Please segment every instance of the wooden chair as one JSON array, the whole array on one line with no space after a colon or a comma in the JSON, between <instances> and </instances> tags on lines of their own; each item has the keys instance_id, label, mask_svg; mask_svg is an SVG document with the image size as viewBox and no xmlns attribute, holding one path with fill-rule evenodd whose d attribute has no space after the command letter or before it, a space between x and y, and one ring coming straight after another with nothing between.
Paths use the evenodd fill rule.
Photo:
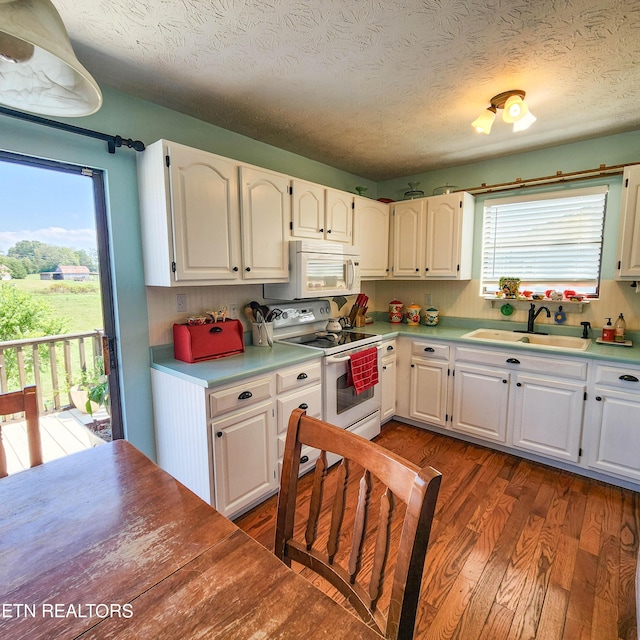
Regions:
<instances>
[{"instance_id":1,"label":"wooden chair","mask_svg":"<svg viewBox=\"0 0 640 640\"><path fill-rule=\"evenodd\" d=\"M9 415L21 412L25 413L30 461L31 468L42 463L42 451L39 427L39 419L37 399L37 391L35 386L29 386L20 391L0 394L0 415ZM0 478L7 476L7 467L6 456L2 440L1 425L0 426Z\"/></svg>"},{"instance_id":2,"label":"wooden chair","mask_svg":"<svg viewBox=\"0 0 640 640\"><path fill-rule=\"evenodd\" d=\"M387 639L413 639L417 607L432 521L442 474L430 467L421 468L373 442L317 419L309 417L301 409L294 409L289 420L278 502L274 554L289 566L294 561L305 565L324 578L344 595L364 621ZM316 465L304 541L294 540L294 531L300 455L303 443L319 449L321 454ZM336 562L339 544L346 537L342 530L349 473L353 462L365 470L359 482L359 490L350 549L346 568ZM405 503L406 509L396 555L395 568L386 618L377 606L381 595L390 543L391 520L396 498ZM375 539L373 554L367 554L370 571L369 585L365 587L357 581L360 572L373 475L382 484L384 492L381 498L377 527L370 527L370 537ZM322 498L327 468L326 452L332 452L344 457L337 470L337 482L329 518L329 508L322 509ZM326 549L314 549L321 512L329 522Z\"/></svg>"}]
</instances>

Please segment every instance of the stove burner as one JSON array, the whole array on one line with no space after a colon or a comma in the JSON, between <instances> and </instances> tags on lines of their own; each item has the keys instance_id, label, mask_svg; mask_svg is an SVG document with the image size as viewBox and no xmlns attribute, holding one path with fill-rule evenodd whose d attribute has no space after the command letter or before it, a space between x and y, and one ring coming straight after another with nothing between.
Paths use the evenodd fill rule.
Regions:
<instances>
[{"instance_id":1,"label":"stove burner","mask_svg":"<svg viewBox=\"0 0 640 640\"><path fill-rule=\"evenodd\" d=\"M324 349L339 346L349 345L366 339L374 337L374 334L369 334L358 332L349 332L335 334L331 334L324 332L316 332L284 339L281 341L293 344L297 344Z\"/></svg>"}]
</instances>

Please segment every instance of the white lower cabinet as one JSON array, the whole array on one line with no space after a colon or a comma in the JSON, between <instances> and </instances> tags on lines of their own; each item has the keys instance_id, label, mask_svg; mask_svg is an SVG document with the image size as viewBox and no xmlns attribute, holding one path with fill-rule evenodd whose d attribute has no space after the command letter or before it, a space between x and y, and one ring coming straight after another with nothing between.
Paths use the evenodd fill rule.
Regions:
<instances>
[{"instance_id":1,"label":"white lower cabinet","mask_svg":"<svg viewBox=\"0 0 640 640\"><path fill-rule=\"evenodd\" d=\"M551 457L572 462L579 462L586 384L546 376L526 375L517 375L513 412L513 446Z\"/></svg>"},{"instance_id":2,"label":"white lower cabinet","mask_svg":"<svg viewBox=\"0 0 640 640\"><path fill-rule=\"evenodd\" d=\"M454 402L452 418L452 429L464 433L485 439L506 443L507 435L507 416L510 376L510 372L481 366L456 363L454 381Z\"/></svg>"},{"instance_id":3,"label":"white lower cabinet","mask_svg":"<svg viewBox=\"0 0 640 640\"><path fill-rule=\"evenodd\" d=\"M589 397L590 411L586 426L587 432L587 459L589 467L617 476L640 482L640 367L626 366L615 363L607 363L594 367Z\"/></svg>"},{"instance_id":4,"label":"white lower cabinet","mask_svg":"<svg viewBox=\"0 0 640 640\"><path fill-rule=\"evenodd\" d=\"M211 427L213 432L214 470L216 509L226 516L230 517L277 488L279 480L276 473L276 431L272 402L267 401L214 422Z\"/></svg>"},{"instance_id":5,"label":"white lower cabinet","mask_svg":"<svg viewBox=\"0 0 640 640\"><path fill-rule=\"evenodd\" d=\"M446 427L447 413L447 382L449 366L448 362L432 361L413 357L410 367L410 417L428 422L439 426Z\"/></svg>"},{"instance_id":6,"label":"white lower cabinet","mask_svg":"<svg viewBox=\"0 0 640 640\"><path fill-rule=\"evenodd\" d=\"M456 351L455 384L452 429L458 431L549 457L575 463L579 461L588 366L586 362L562 358L532 355L522 351L479 349L460 347Z\"/></svg>"},{"instance_id":7,"label":"white lower cabinet","mask_svg":"<svg viewBox=\"0 0 640 640\"><path fill-rule=\"evenodd\" d=\"M322 419L322 388L320 383L316 383L296 391L280 395L276 400L278 429L277 449L278 467L278 482L280 477L287 433L287 428L291 412L297 408L304 409L308 416ZM307 472L315 463L320 451L305 445L301 451L300 474Z\"/></svg>"},{"instance_id":8,"label":"white lower cabinet","mask_svg":"<svg viewBox=\"0 0 640 640\"><path fill-rule=\"evenodd\" d=\"M229 518L235 517L276 492L279 486L281 461L289 416L294 407L304 407L311 416L322 418L321 365L320 358L210 389L167 373L151 369L157 458L159 465L199 496ZM301 473L310 467L318 454L312 449L303 452L308 458L301 467Z\"/></svg>"}]
</instances>

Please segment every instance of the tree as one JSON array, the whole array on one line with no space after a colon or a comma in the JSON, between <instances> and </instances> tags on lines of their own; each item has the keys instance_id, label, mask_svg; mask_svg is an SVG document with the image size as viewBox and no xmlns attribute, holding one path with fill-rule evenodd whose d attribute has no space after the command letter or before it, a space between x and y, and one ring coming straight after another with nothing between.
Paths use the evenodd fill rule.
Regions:
<instances>
[{"instance_id":1,"label":"tree","mask_svg":"<svg viewBox=\"0 0 640 640\"><path fill-rule=\"evenodd\" d=\"M66 331L64 321L55 317L52 309L48 303L36 299L32 294L18 289L10 283L1 283L0 288L0 341L5 341L61 334ZM15 381L18 373L15 350L9 349L5 352L5 365L9 380ZM42 346L43 351L40 359L43 364L47 362L46 346ZM33 367L32 359L28 357L25 364L28 371L32 371Z\"/></svg>"},{"instance_id":2,"label":"tree","mask_svg":"<svg viewBox=\"0 0 640 640\"><path fill-rule=\"evenodd\" d=\"M35 263L38 250L45 244L39 241L20 240L22 241L17 242L15 246L10 248L7 253L8 256L20 259L28 259Z\"/></svg>"},{"instance_id":3,"label":"tree","mask_svg":"<svg viewBox=\"0 0 640 640\"><path fill-rule=\"evenodd\" d=\"M10 269L11 275L13 279L23 279L27 277L28 272L24 265L23 261L19 260L15 258L7 257L0 257L0 263L4 264Z\"/></svg>"}]
</instances>

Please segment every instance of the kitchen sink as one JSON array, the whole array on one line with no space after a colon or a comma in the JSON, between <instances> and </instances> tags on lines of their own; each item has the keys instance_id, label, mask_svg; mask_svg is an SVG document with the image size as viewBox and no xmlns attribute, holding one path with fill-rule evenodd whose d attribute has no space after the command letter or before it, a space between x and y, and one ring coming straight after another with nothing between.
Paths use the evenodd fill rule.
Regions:
<instances>
[{"instance_id":1,"label":"kitchen sink","mask_svg":"<svg viewBox=\"0 0 640 640\"><path fill-rule=\"evenodd\" d=\"M591 339L584 339L579 337L525 333L521 333L513 331L480 328L465 334L461 337L463 338L500 343L510 343L535 348L543 348L560 350L585 351L591 343Z\"/></svg>"}]
</instances>

